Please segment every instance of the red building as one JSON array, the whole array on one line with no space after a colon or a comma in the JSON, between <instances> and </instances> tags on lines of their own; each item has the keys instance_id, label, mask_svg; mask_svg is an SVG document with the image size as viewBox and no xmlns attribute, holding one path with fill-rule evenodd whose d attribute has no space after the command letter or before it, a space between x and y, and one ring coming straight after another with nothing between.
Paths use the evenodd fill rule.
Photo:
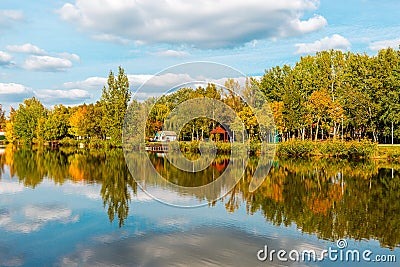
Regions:
<instances>
[{"instance_id":1,"label":"red building","mask_svg":"<svg viewBox=\"0 0 400 267\"><path fill-rule=\"evenodd\" d=\"M229 139L230 135L229 132L220 126L218 126L210 132L211 136L210 134L211 138L210 139L214 141L228 142L230 141Z\"/></svg>"}]
</instances>

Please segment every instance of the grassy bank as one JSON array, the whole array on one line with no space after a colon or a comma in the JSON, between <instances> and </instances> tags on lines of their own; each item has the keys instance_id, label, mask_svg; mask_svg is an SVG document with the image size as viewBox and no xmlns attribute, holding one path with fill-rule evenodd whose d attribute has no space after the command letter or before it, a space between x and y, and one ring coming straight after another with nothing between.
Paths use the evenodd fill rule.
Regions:
<instances>
[{"instance_id":1,"label":"grassy bank","mask_svg":"<svg viewBox=\"0 0 400 267\"><path fill-rule=\"evenodd\" d=\"M377 144L367 139L356 141L328 140L322 141L300 140L294 139L284 142L267 146L267 153L275 151L277 156L305 158L314 157L327 157L350 158L365 158L380 159L395 163L400 163L400 145L391 145ZM171 149L179 149L185 153L198 153L201 151L210 151L217 148L217 153L224 154L229 154L231 150L241 153L259 154L261 149L260 143L242 143L238 142L234 143L189 141L167 143ZM90 139L78 140L71 138L65 138L56 142L57 146L66 147L73 147L77 148L81 147L94 149L101 148L108 149L122 146L110 140L97 139L95 138ZM36 143L40 146L50 146L50 143ZM155 143L148 143L154 145L161 145L162 143ZM132 146L132 149L139 149L139 146Z\"/></svg>"},{"instance_id":2,"label":"grassy bank","mask_svg":"<svg viewBox=\"0 0 400 267\"><path fill-rule=\"evenodd\" d=\"M72 138L65 138L59 141L58 140L58 145L65 147L79 147L83 146L86 148L110 148L121 147L121 145L111 141L112 140L107 140L94 138L90 139L77 140ZM49 145L49 143L44 143L44 145Z\"/></svg>"},{"instance_id":3,"label":"grassy bank","mask_svg":"<svg viewBox=\"0 0 400 267\"><path fill-rule=\"evenodd\" d=\"M300 157L311 157L315 156L322 157L330 157L353 158L370 158L375 156L378 151L378 147L377 144L367 139L364 139L359 141L349 141L331 140L321 141L299 140L292 140L280 143L279 143L277 151L277 155L291 156Z\"/></svg>"},{"instance_id":4,"label":"grassy bank","mask_svg":"<svg viewBox=\"0 0 400 267\"><path fill-rule=\"evenodd\" d=\"M329 157L352 158L369 158L380 157L389 159L398 157L400 153L400 146L389 151L390 152L381 151L377 144L366 139L359 141L349 141L343 142L339 140L314 141L306 140L292 140L276 144L276 153L278 156L303 157ZM218 153L230 153L231 150L241 152L248 152L254 154L259 154L261 149L260 143L249 143L251 144L233 143L234 144L220 142L215 144ZM199 145L202 146L202 150L205 151L212 149L214 144L210 143L203 143L196 141L192 142L179 142L179 147L183 152L198 153L199 151ZM267 146L267 152L274 152L274 148L272 144L271 147Z\"/></svg>"},{"instance_id":5,"label":"grassy bank","mask_svg":"<svg viewBox=\"0 0 400 267\"><path fill-rule=\"evenodd\" d=\"M382 159L386 159L390 161L390 162L399 163L400 163L400 144L394 145L379 144L378 147L377 153L375 154L375 158Z\"/></svg>"}]
</instances>

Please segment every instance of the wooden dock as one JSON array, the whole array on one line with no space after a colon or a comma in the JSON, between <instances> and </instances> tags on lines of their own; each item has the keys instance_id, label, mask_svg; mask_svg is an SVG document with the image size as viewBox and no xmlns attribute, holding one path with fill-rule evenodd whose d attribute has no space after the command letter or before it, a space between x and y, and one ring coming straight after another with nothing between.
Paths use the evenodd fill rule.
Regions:
<instances>
[{"instance_id":1,"label":"wooden dock","mask_svg":"<svg viewBox=\"0 0 400 267\"><path fill-rule=\"evenodd\" d=\"M168 147L167 145L163 145L158 143L156 144L147 144L145 148L145 151L158 152L168 152Z\"/></svg>"}]
</instances>

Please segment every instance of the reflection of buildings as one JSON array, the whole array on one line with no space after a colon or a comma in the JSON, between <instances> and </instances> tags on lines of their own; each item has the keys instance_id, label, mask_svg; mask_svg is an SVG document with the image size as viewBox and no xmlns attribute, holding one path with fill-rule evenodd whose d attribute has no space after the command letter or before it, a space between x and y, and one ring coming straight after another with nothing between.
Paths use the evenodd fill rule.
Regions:
<instances>
[{"instance_id":1,"label":"reflection of buildings","mask_svg":"<svg viewBox=\"0 0 400 267\"><path fill-rule=\"evenodd\" d=\"M153 141L162 142L170 142L175 141L177 140L177 136L175 132L173 131L161 131L157 132Z\"/></svg>"},{"instance_id":2,"label":"reflection of buildings","mask_svg":"<svg viewBox=\"0 0 400 267\"><path fill-rule=\"evenodd\" d=\"M223 159L221 160L216 160L213 162L212 162L211 166L217 170L221 172L222 171L226 168L229 163L229 159Z\"/></svg>"}]
</instances>

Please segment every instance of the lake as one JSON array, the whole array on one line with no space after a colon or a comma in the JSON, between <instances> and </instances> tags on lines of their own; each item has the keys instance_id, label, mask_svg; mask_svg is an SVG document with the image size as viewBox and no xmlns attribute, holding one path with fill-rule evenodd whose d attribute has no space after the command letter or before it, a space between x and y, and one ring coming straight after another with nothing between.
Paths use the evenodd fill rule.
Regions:
<instances>
[{"instance_id":1,"label":"lake","mask_svg":"<svg viewBox=\"0 0 400 267\"><path fill-rule=\"evenodd\" d=\"M145 175L141 156L132 156L129 162L137 167L137 172L130 173L122 149L107 150L61 149L55 150L8 147L0 150L0 266L343 266L397 266L400 258L400 165L367 160L274 158L267 163L271 169L259 187L253 192L249 190L253 170L258 158L250 157L242 177L235 177L237 182L226 188L213 188L225 196L214 201L206 190L193 192L176 191L152 179L146 180L146 185L138 184L133 176ZM195 176L188 176L172 167L165 154L149 153L149 159L156 170L172 183L186 187L207 185L222 175L230 163L241 161L220 154L210 165ZM177 199L186 199L192 203L206 203L194 208L177 207L155 199L140 188L145 187L147 192L158 195L166 202L173 203ZM351 254L358 250L360 260ZM294 261L298 255L300 262ZM231 175L240 175L232 171Z\"/></svg>"}]
</instances>

